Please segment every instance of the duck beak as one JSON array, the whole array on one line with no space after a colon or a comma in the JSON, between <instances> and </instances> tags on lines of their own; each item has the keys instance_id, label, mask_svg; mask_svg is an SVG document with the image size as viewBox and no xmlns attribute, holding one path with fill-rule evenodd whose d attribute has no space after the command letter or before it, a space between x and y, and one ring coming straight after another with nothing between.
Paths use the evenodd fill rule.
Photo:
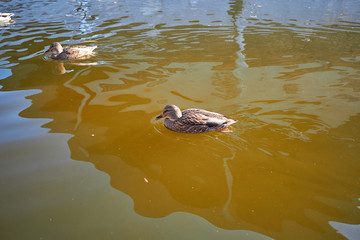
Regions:
<instances>
[{"instance_id":1,"label":"duck beak","mask_svg":"<svg viewBox=\"0 0 360 240\"><path fill-rule=\"evenodd\" d=\"M164 117L164 116L165 115L161 114L154 119L157 120L158 120Z\"/></svg>"}]
</instances>

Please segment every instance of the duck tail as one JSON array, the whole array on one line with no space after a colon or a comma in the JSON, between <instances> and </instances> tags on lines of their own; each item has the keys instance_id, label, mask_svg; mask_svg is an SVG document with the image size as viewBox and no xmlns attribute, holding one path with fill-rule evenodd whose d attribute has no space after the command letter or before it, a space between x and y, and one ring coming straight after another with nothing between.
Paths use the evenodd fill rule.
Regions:
<instances>
[{"instance_id":1,"label":"duck tail","mask_svg":"<svg viewBox=\"0 0 360 240\"><path fill-rule=\"evenodd\" d=\"M228 121L224 123L228 126L231 125L237 122L238 122L238 120L228 119Z\"/></svg>"}]
</instances>

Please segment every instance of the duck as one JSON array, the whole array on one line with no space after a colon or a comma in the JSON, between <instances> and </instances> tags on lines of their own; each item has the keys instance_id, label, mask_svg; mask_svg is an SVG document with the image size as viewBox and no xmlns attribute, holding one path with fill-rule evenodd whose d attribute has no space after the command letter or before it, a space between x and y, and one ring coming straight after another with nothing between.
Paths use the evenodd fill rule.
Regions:
<instances>
[{"instance_id":1,"label":"duck","mask_svg":"<svg viewBox=\"0 0 360 240\"><path fill-rule=\"evenodd\" d=\"M0 11L0 21L7 21L7 22L12 20L11 17L14 16L14 13L1 13Z\"/></svg>"},{"instance_id":2,"label":"duck","mask_svg":"<svg viewBox=\"0 0 360 240\"><path fill-rule=\"evenodd\" d=\"M229 126L237 122L237 120L230 119L219 113L212 112L205 110L201 109L191 108L181 111L179 107L175 105L171 104L165 106L162 113L154 119L158 120L165 117L164 123L165 127L172 131L184 133L201 133L213 131L232 132L229 130L224 130Z\"/></svg>"},{"instance_id":3,"label":"duck","mask_svg":"<svg viewBox=\"0 0 360 240\"><path fill-rule=\"evenodd\" d=\"M94 55L94 54L93 50L98 47L96 46L81 46L83 45L76 46L68 46L63 48L60 43L56 42L55 42L51 44L49 48L45 53L51 52L52 54L49 56L53 59L60 60L69 60L82 59L86 59Z\"/></svg>"},{"instance_id":4,"label":"duck","mask_svg":"<svg viewBox=\"0 0 360 240\"><path fill-rule=\"evenodd\" d=\"M0 11L0 26L6 26L14 22L14 21L11 17L15 14L13 13L1 13Z\"/></svg>"}]
</instances>

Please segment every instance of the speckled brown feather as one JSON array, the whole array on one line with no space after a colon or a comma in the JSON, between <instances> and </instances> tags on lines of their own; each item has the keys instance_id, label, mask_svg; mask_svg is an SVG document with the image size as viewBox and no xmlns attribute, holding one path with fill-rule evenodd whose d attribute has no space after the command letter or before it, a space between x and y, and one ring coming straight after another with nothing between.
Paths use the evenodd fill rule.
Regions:
<instances>
[{"instance_id":1,"label":"speckled brown feather","mask_svg":"<svg viewBox=\"0 0 360 240\"><path fill-rule=\"evenodd\" d=\"M190 114L200 114L205 116L208 117L220 119L228 119L228 118L221 114L201 109L190 108L190 109L183 110L182 113L183 115Z\"/></svg>"},{"instance_id":2,"label":"speckled brown feather","mask_svg":"<svg viewBox=\"0 0 360 240\"><path fill-rule=\"evenodd\" d=\"M62 51L57 57L56 55L55 59L71 60L78 59L85 59L93 55L92 50L90 51L88 46L70 46L72 47L67 47L63 49L63 53ZM91 50L91 47L90 48Z\"/></svg>"}]
</instances>

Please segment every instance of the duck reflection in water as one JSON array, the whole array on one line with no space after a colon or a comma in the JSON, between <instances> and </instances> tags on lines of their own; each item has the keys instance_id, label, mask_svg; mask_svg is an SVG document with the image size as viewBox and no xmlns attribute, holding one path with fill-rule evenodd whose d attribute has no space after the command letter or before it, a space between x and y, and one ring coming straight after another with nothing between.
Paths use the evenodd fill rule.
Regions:
<instances>
[{"instance_id":1,"label":"duck reflection in water","mask_svg":"<svg viewBox=\"0 0 360 240\"><path fill-rule=\"evenodd\" d=\"M67 70L65 67L65 63L62 61L53 61L51 64L51 72L55 75L62 75L66 73L74 71L71 69L72 70ZM88 63L82 63L70 62L66 62L67 65L84 66L91 66L100 64L98 62Z\"/></svg>"},{"instance_id":2,"label":"duck reflection in water","mask_svg":"<svg viewBox=\"0 0 360 240\"><path fill-rule=\"evenodd\" d=\"M156 117L156 120L163 118L165 118L164 123L165 127L173 131L187 133L200 133L218 130L224 132L232 132L227 127L237 122L237 121L228 118L221 114L200 109L193 108L182 111L175 105L166 105L163 110L163 113Z\"/></svg>"}]
</instances>

